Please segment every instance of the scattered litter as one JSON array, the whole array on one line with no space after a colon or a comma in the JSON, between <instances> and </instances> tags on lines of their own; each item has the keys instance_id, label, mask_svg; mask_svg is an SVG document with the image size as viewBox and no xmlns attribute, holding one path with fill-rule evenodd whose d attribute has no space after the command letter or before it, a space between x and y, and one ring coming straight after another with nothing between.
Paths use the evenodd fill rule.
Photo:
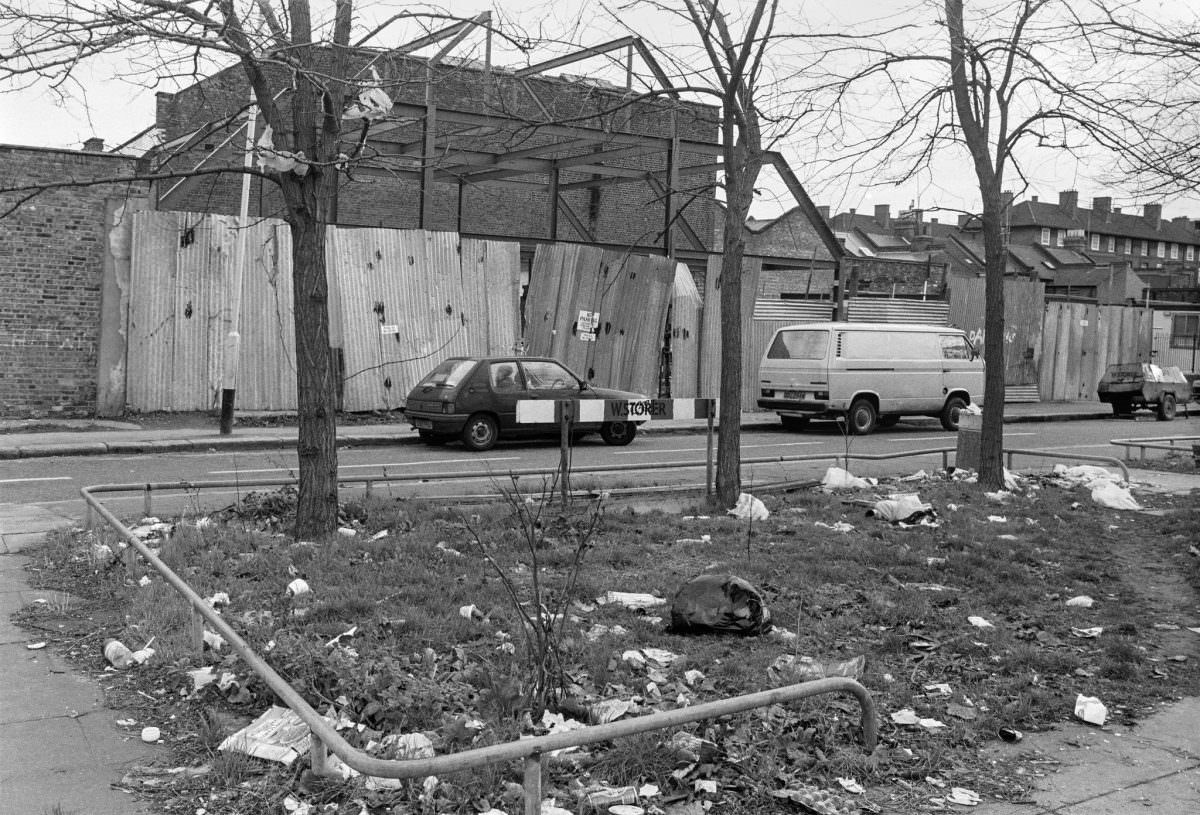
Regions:
<instances>
[{"instance_id":1,"label":"scattered litter","mask_svg":"<svg viewBox=\"0 0 1200 815\"><path fill-rule=\"evenodd\" d=\"M458 611L460 617L469 620L481 621L485 619L483 612L474 604L468 604L460 607Z\"/></svg>"},{"instance_id":2,"label":"scattered litter","mask_svg":"<svg viewBox=\"0 0 1200 815\"><path fill-rule=\"evenodd\" d=\"M808 785L799 785L795 787L771 791L773 797L791 801L801 806L804 810L822 815L854 815L860 811L860 806L856 803L851 802L832 792Z\"/></svg>"},{"instance_id":3,"label":"scattered litter","mask_svg":"<svg viewBox=\"0 0 1200 815\"><path fill-rule=\"evenodd\" d=\"M865 791L861 784L859 784L854 778L838 777L836 780L843 789L853 794L863 794Z\"/></svg>"},{"instance_id":4,"label":"scattered litter","mask_svg":"<svg viewBox=\"0 0 1200 815\"><path fill-rule=\"evenodd\" d=\"M1074 711L1075 716L1086 722L1100 726L1104 724L1107 714L1107 707L1097 698L1080 695L1076 699Z\"/></svg>"},{"instance_id":5,"label":"scattered litter","mask_svg":"<svg viewBox=\"0 0 1200 815\"><path fill-rule=\"evenodd\" d=\"M705 534L698 538L680 538L675 541L676 544L702 544L711 542L711 535Z\"/></svg>"},{"instance_id":6,"label":"scattered litter","mask_svg":"<svg viewBox=\"0 0 1200 815\"><path fill-rule=\"evenodd\" d=\"M221 606L228 606L231 602L228 593L224 592L218 592L205 599L205 603L215 610Z\"/></svg>"},{"instance_id":7,"label":"scattered litter","mask_svg":"<svg viewBox=\"0 0 1200 815\"><path fill-rule=\"evenodd\" d=\"M1066 601L1066 605L1070 607L1091 608L1094 604L1094 599L1086 595L1081 595L1070 598Z\"/></svg>"},{"instance_id":8,"label":"scattered litter","mask_svg":"<svg viewBox=\"0 0 1200 815\"><path fill-rule=\"evenodd\" d=\"M354 637L358 630L358 626L352 626L351 628L337 635L325 643L326 647L333 647L340 644L340 641L344 638Z\"/></svg>"},{"instance_id":9,"label":"scattered litter","mask_svg":"<svg viewBox=\"0 0 1200 815\"><path fill-rule=\"evenodd\" d=\"M287 585L287 593L295 598L309 593L311 589L305 580L301 578L297 578Z\"/></svg>"},{"instance_id":10,"label":"scattered litter","mask_svg":"<svg viewBox=\"0 0 1200 815\"><path fill-rule=\"evenodd\" d=\"M726 514L731 515L739 519L766 520L769 516L768 511L761 500L747 493L741 493L735 506L728 510Z\"/></svg>"},{"instance_id":11,"label":"scattered litter","mask_svg":"<svg viewBox=\"0 0 1200 815\"><path fill-rule=\"evenodd\" d=\"M287 795L283 802L284 809L291 815L310 815L312 808L311 804L306 802L302 802L291 795Z\"/></svg>"},{"instance_id":12,"label":"scattered litter","mask_svg":"<svg viewBox=\"0 0 1200 815\"><path fill-rule=\"evenodd\" d=\"M772 629L771 614L758 590L742 578L731 575L710 575L697 576L684 584L675 595L671 604L671 628L677 633L730 633L744 635L760 635Z\"/></svg>"},{"instance_id":13,"label":"scattered litter","mask_svg":"<svg viewBox=\"0 0 1200 815\"><path fill-rule=\"evenodd\" d=\"M1097 626L1096 627L1080 628L1072 627L1071 630L1072 635L1078 638L1095 638L1100 636L1104 630L1103 627Z\"/></svg>"},{"instance_id":14,"label":"scattered litter","mask_svg":"<svg viewBox=\"0 0 1200 815\"><path fill-rule=\"evenodd\" d=\"M542 801L540 811L541 815L574 815L574 813L570 810L557 806L557 799L553 798L549 798Z\"/></svg>"},{"instance_id":15,"label":"scattered litter","mask_svg":"<svg viewBox=\"0 0 1200 815\"><path fill-rule=\"evenodd\" d=\"M854 530L856 528L845 521L839 521L833 524L829 524L819 521L814 523L815 526L824 528L841 533L846 533Z\"/></svg>"},{"instance_id":16,"label":"scattered litter","mask_svg":"<svg viewBox=\"0 0 1200 815\"><path fill-rule=\"evenodd\" d=\"M710 516L704 515L686 515L682 517L682 520L688 521L695 520L710 520Z\"/></svg>"},{"instance_id":17,"label":"scattered litter","mask_svg":"<svg viewBox=\"0 0 1200 815\"><path fill-rule=\"evenodd\" d=\"M949 683L932 683L924 685L924 690L931 692L935 692L943 696L948 696L952 695L952 690Z\"/></svg>"},{"instance_id":18,"label":"scattered litter","mask_svg":"<svg viewBox=\"0 0 1200 815\"><path fill-rule=\"evenodd\" d=\"M589 708L589 717L592 724L605 724L619 719L628 713L633 706L632 701L616 699L598 701Z\"/></svg>"},{"instance_id":19,"label":"scattered litter","mask_svg":"<svg viewBox=\"0 0 1200 815\"><path fill-rule=\"evenodd\" d=\"M355 537L357 534L357 530L349 527L340 527L336 530L338 534L344 537Z\"/></svg>"},{"instance_id":20,"label":"scattered litter","mask_svg":"<svg viewBox=\"0 0 1200 815\"><path fill-rule=\"evenodd\" d=\"M135 664L142 665L155 655L155 649L146 646L136 651L132 652L131 656Z\"/></svg>"},{"instance_id":21,"label":"scattered litter","mask_svg":"<svg viewBox=\"0 0 1200 815\"><path fill-rule=\"evenodd\" d=\"M635 669L639 670L645 668L647 664L645 656L639 650L633 649L624 651L620 659L623 663Z\"/></svg>"},{"instance_id":22,"label":"scattered litter","mask_svg":"<svg viewBox=\"0 0 1200 815\"><path fill-rule=\"evenodd\" d=\"M947 714L958 719L969 721L974 720L977 715L977 711L973 706L951 702L947 704Z\"/></svg>"},{"instance_id":23,"label":"scattered litter","mask_svg":"<svg viewBox=\"0 0 1200 815\"><path fill-rule=\"evenodd\" d=\"M554 734L568 732L587 727L587 725L574 719L567 719L560 713L552 713L548 710L543 712L541 723L547 730L547 734ZM570 746L549 752L549 756L556 756L579 749L578 746ZM520 738L532 738L524 735Z\"/></svg>"},{"instance_id":24,"label":"scattered litter","mask_svg":"<svg viewBox=\"0 0 1200 815\"><path fill-rule=\"evenodd\" d=\"M389 535L389 530L383 529L373 535L370 539L372 541L377 541L383 539Z\"/></svg>"},{"instance_id":25,"label":"scattered litter","mask_svg":"<svg viewBox=\"0 0 1200 815\"><path fill-rule=\"evenodd\" d=\"M225 639L219 634L212 631L205 630L202 635L202 642L214 651L220 651L226 644Z\"/></svg>"},{"instance_id":26,"label":"scattered litter","mask_svg":"<svg viewBox=\"0 0 1200 815\"><path fill-rule=\"evenodd\" d=\"M702 792L714 795L718 793L718 785L716 781L711 779L697 779L694 783L694 790L697 792Z\"/></svg>"},{"instance_id":27,"label":"scattered litter","mask_svg":"<svg viewBox=\"0 0 1200 815\"><path fill-rule=\"evenodd\" d=\"M936 520L936 515L931 504L922 502L916 493L912 493L892 495L887 499L876 502L867 512L868 516L874 516L895 524L908 525L915 525L923 522L927 525Z\"/></svg>"},{"instance_id":28,"label":"scattered litter","mask_svg":"<svg viewBox=\"0 0 1200 815\"><path fill-rule=\"evenodd\" d=\"M655 664L660 667L665 668L670 667L675 661L679 659L678 655L666 649L649 647L641 648L641 650L647 661Z\"/></svg>"},{"instance_id":29,"label":"scattered litter","mask_svg":"<svg viewBox=\"0 0 1200 815\"><path fill-rule=\"evenodd\" d=\"M998 735L1001 740L1010 743L1015 743L1020 742L1023 738L1023 733L1015 728L1009 727L1003 727L998 730Z\"/></svg>"},{"instance_id":30,"label":"scattered litter","mask_svg":"<svg viewBox=\"0 0 1200 815\"><path fill-rule=\"evenodd\" d=\"M1007 523L1008 520L1006 516L996 515L990 515L986 518L989 522L998 523Z\"/></svg>"},{"instance_id":31,"label":"scattered litter","mask_svg":"<svg viewBox=\"0 0 1200 815\"><path fill-rule=\"evenodd\" d=\"M34 642L31 642L26 645L27 650L40 650L45 648L47 644L46 641L38 641Z\"/></svg>"},{"instance_id":32,"label":"scattered litter","mask_svg":"<svg viewBox=\"0 0 1200 815\"><path fill-rule=\"evenodd\" d=\"M928 480L930 477L923 469L907 476L903 476L899 478L899 481L904 482L908 482Z\"/></svg>"},{"instance_id":33,"label":"scattered litter","mask_svg":"<svg viewBox=\"0 0 1200 815\"><path fill-rule=\"evenodd\" d=\"M1123 510L1142 510L1141 506L1132 496L1129 490L1111 481L1107 481L1092 487L1091 496L1094 502L1108 508Z\"/></svg>"},{"instance_id":34,"label":"scattered litter","mask_svg":"<svg viewBox=\"0 0 1200 815\"><path fill-rule=\"evenodd\" d=\"M629 804L617 804L609 807L608 812L612 815L645 815L646 810L642 807Z\"/></svg>"},{"instance_id":35,"label":"scattered litter","mask_svg":"<svg viewBox=\"0 0 1200 815\"><path fill-rule=\"evenodd\" d=\"M1008 499L1012 497L1011 493L1007 491L997 491L995 492L985 492L985 497L998 503L1005 503Z\"/></svg>"},{"instance_id":36,"label":"scattered litter","mask_svg":"<svg viewBox=\"0 0 1200 815\"><path fill-rule=\"evenodd\" d=\"M1187 630L1197 634L1200 634L1200 627L1188 627Z\"/></svg>"},{"instance_id":37,"label":"scattered litter","mask_svg":"<svg viewBox=\"0 0 1200 815\"><path fill-rule=\"evenodd\" d=\"M138 586L144 588L148 586L153 582L149 575L143 575L138 581Z\"/></svg>"},{"instance_id":38,"label":"scattered litter","mask_svg":"<svg viewBox=\"0 0 1200 815\"><path fill-rule=\"evenodd\" d=\"M586 790L586 803L597 812L611 811L611 807L621 805L630 805L636 802L638 794L637 788L633 786L617 787L612 787L604 785L597 785Z\"/></svg>"},{"instance_id":39,"label":"scattered litter","mask_svg":"<svg viewBox=\"0 0 1200 815\"><path fill-rule=\"evenodd\" d=\"M379 86L382 82L377 70L372 66L371 71L374 86L365 86L359 93L356 100L351 101L344 110L342 116L346 119L361 119L372 121L385 118L392 110L394 103L387 93Z\"/></svg>"},{"instance_id":40,"label":"scattered litter","mask_svg":"<svg viewBox=\"0 0 1200 815\"><path fill-rule=\"evenodd\" d=\"M463 553L451 547L447 546L444 541L440 541L436 544L435 548L444 553L456 557L463 557Z\"/></svg>"},{"instance_id":41,"label":"scattered litter","mask_svg":"<svg viewBox=\"0 0 1200 815\"><path fill-rule=\"evenodd\" d=\"M909 726L916 725L929 730L943 728L947 725L936 719L919 717L912 708L905 708L891 714L891 719L895 724Z\"/></svg>"},{"instance_id":42,"label":"scattered litter","mask_svg":"<svg viewBox=\"0 0 1200 815\"><path fill-rule=\"evenodd\" d=\"M385 746L394 749L396 758L402 760L423 759L435 757L434 747L430 738L422 733L405 733L386 736L382 741Z\"/></svg>"},{"instance_id":43,"label":"scattered litter","mask_svg":"<svg viewBox=\"0 0 1200 815\"><path fill-rule=\"evenodd\" d=\"M927 566L931 566L946 565L949 560L945 557L927 557L925 562Z\"/></svg>"},{"instance_id":44,"label":"scattered litter","mask_svg":"<svg viewBox=\"0 0 1200 815\"><path fill-rule=\"evenodd\" d=\"M584 637L590 642L595 642L605 636L622 637L626 637L630 634L629 630L619 625L609 626L601 624L594 625L584 633Z\"/></svg>"},{"instance_id":45,"label":"scattered litter","mask_svg":"<svg viewBox=\"0 0 1200 815\"><path fill-rule=\"evenodd\" d=\"M946 798L946 801L964 806L977 806L981 801L980 795L976 792L966 788L954 787L951 792Z\"/></svg>"},{"instance_id":46,"label":"scattered litter","mask_svg":"<svg viewBox=\"0 0 1200 815\"><path fill-rule=\"evenodd\" d=\"M994 625L986 619L982 617L973 615L968 617L968 622L973 626L980 628L994 628Z\"/></svg>"},{"instance_id":47,"label":"scattered litter","mask_svg":"<svg viewBox=\"0 0 1200 815\"><path fill-rule=\"evenodd\" d=\"M684 672L684 683L690 687L704 681L706 677L704 673L697 669L690 669Z\"/></svg>"},{"instance_id":48,"label":"scattered litter","mask_svg":"<svg viewBox=\"0 0 1200 815\"><path fill-rule=\"evenodd\" d=\"M835 489L860 489L877 485L877 480L855 477L846 470L838 467L829 467L826 472L821 483L823 488L827 491Z\"/></svg>"},{"instance_id":49,"label":"scattered litter","mask_svg":"<svg viewBox=\"0 0 1200 815\"><path fill-rule=\"evenodd\" d=\"M240 752L259 758L290 765L300 756L308 753L312 737L309 728L294 711L286 707L272 706L251 723L222 741L217 749Z\"/></svg>"},{"instance_id":50,"label":"scattered litter","mask_svg":"<svg viewBox=\"0 0 1200 815\"><path fill-rule=\"evenodd\" d=\"M1002 534L997 536L998 539L1003 540L1010 541L1014 541L1018 540L1018 536L1011 534Z\"/></svg>"},{"instance_id":51,"label":"scattered litter","mask_svg":"<svg viewBox=\"0 0 1200 815\"><path fill-rule=\"evenodd\" d=\"M105 642L103 649L103 653L107 661L115 668L123 670L137 664L132 651L122 643L115 639L110 639Z\"/></svg>"},{"instance_id":52,"label":"scattered litter","mask_svg":"<svg viewBox=\"0 0 1200 815\"><path fill-rule=\"evenodd\" d=\"M141 740L146 743L155 743L159 741L161 737L161 732L160 728L153 726L147 726L142 729L141 734Z\"/></svg>"},{"instance_id":53,"label":"scattered litter","mask_svg":"<svg viewBox=\"0 0 1200 815\"><path fill-rule=\"evenodd\" d=\"M785 678L797 682L803 682L831 677L846 677L859 680L865 671L866 655L860 655L849 660L823 662L814 660L810 657L796 657L790 654L784 654L777 658L769 668Z\"/></svg>"},{"instance_id":54,"label":"scattered litter","mask_svg":"<svg viewBox=\"0 0 1200 815\"><path fill-rule=\"evenodd\" d=\"M659 606L666 605L667 601L651 594L613 591L607 591L602 597L598 598L596 602L601 605L615 603L634 611L640 611Z\"/></svg>"},{"instance_id":55,"label":"scattered litter","mask_svg":"<svg viewBox=\"0 0 1200 815\"><path fill-rule=\"evenodd\" d=\"M1177 625L1169 623L1153 623L1153 629L1160 630L1175 631L1180 630L1180 627Z\"/></svg>"}]
</instances>

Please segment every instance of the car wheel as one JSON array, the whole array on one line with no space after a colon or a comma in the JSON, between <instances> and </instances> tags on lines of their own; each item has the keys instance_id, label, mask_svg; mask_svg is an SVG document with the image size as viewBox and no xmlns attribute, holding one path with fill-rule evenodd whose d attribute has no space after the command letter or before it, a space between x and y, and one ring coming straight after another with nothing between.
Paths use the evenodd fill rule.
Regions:
<instances>
[{"instance_id":1,"label":"car wheel","mask_svg":"<svg viewBox=\"0 0 1200 815\"><path fill-rule=\"evenodd\" d=\"M883 415L878 418L878 425L883 428L888 428L896 426L900 420L900 416L893 414L889 415Z\"/></svg>"},{"instance_id":2,"label":"car wheel","mask_svg":"<svg viewBox=\"0 0 1200 815\"><path fill-rule=\"evenodd\" d=\"M1175 418L1177 411L1176 401L1174 395L1170 393L1164 393L1161 398L1158 409L1158 421L1170 421Z\"/></svg>"},{"instance_id":3,"label":"car wheel","mask_svg":"<svg viewBox=\"0 0 1200 815\"><path fill-rule=\"evenodd\" d=\"M630 444L636 435L637 431L637 425L630 422L609 422L602 425L600 431L601 437L606 444L613 446L624 446Z\"/></svg>"},{"instance_id":4,"label":"car wheel","mask_svg":"<svg viewBox=\"0 0 1200 815\"><path fill-rule=\"evenodd\" d=\"M805 429L809 423L809 418L805 417L789 416L785 415L780 417L784 430L797 431Z\"/></svg>"},{"instance_id":5,"label":"car wheel","mask_svg":"<svg viewBox=\"0 0 1200 815\"><path fill-rule=\"evenodd\" d=\"M878 416L875 407L869 400L860 398L854 401L851 405L847 415L847 422L851 435L866 435L871 433L875 428Z\"/></svg>"},{"instance_id":6,"label":"car wheel","mask_svg":"<svg viewBox=\"0 0 1200 815\"><path fill-rule=\"evenodd\" d=\"M947 400L940 415L941 426L947 431L954 432L958 431L960 413L967 407L967 403L962 397L954 396Z\"/></svg>"},{"instance_id":7,"label":"car wheel","mask_svg":"<svg viewBox=\"0 0 1200 815\"><path fill-rule=\"evenodd\" d=\"M498 438L498 426L495 419L488 414L478 413L471 416L464 427L461 436L463 443L468 449L476 451L485 451L494 447Z\"/></svg>"}]
</instances>

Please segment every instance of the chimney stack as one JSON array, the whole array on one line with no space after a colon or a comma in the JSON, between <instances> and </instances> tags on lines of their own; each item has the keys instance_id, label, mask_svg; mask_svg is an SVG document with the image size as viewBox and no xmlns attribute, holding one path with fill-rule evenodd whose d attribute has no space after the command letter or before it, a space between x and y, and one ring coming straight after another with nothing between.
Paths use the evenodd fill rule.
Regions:
<instances>
[{"instance_id":1,"label":"chimney stack","mask_svg":"<svg viewBox=\"0 0 1200 815\"><path fill-rule=\"evenodd\" d=\"M890 205L886 204L882 205L876 205L874 209L875 215L875 221L884 229L889 229L891 225L890 220Z\"/></svg>"},{"instance_id":2,"label":"chimney stack","mask_svg":"<svg viewBox=\"0 0 1200 815\"><path fill-rule=\"evenodd\" d=\"M104 139L97 137L91 137L84 142L82 150L89 152L103 152L105 147Z\"/></svg>"},{"instance_id":3,"label":"chimney stack","mask_svg":"<svg viewBox=\"0 0 1200 815\"><path fill-rule=\"evenodd\" d=\"M1009 207L1012 205L1014 198L1014 193L1010 190L1002 191L1002 207Z\"/></svg>"},{"instance_id":4,"label":"chimney stack","mask_svg":"<svg viewBox=\"0 0 1200 815\"><path fill-rule=\"evenodd\" d=\"M1154 204L1144 204L1143 217L1152 224L1153 228L1157 230L1161 226L1162 206L1161 202Z\"/></svg>"},{"instance_id":5,"label":"chimney stack","mask_svg":"<svg viewBox=\"0 0 1200 815\"><path fill-rule=\"evenodd\" d=\"M1067 215L1074 216L1078 205L1078 192L1074 190L1068 190L1059 192L1059 207L1067 211Z\"/></svg>"},{"instance_id":6,"label":"chimney stack","mask_svg":"<svg viewBox=\"0 0 1200 815\"><path fill-rule=\"evenodd\" d=\"M1112 197L1094 197L1092 207L1094 217L1105 222L1109 222L1112 209Z\"/></svg>"}]
</instances>

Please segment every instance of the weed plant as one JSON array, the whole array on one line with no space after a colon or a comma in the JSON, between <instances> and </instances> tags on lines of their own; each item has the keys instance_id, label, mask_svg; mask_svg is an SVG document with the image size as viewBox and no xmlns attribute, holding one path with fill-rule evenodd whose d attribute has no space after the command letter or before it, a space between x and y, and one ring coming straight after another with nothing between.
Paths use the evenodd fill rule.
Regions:
<instances>
[{"instance_id":1,"label":"weed plant","mask_svg":"<svg viewBox=\"0 0 1200 815\"><path fill-rule=\"evenodd\" d=\"M886 483L873 491L829 495L814 489L762 496L771 515L753 524L722 517L684 520L677 514L556 505L551 486L528 501L515 487L496 504L463 506L379 496L347 502L341 518L355 534L300 542L281 534L294 494L252 494L216 524L180 523L159 547L162 560L204 597L228 593L222 615L310 704L356 724L343 733L357 746L389 758L385 735L425 732L438 752L453 752L541 731L541 709L590 720L597 701L623 700L633 715L770 688L798 680L781 655L835 663L865 654L863 681L880 712L881 746L864 754L853 700L824 696L682 728L715 746L700 762L681 759L664 731L548 758L546 793L573 809L589 784L657 784L677 801L696 796L696 779L718 780L716 802L726 813L776 811L771 792L800 783L835 788L839 776L853 776L876 794L908 795L930 775L998 797L1023 797L1028 776L984 763L979 751L1003 725L1033 732L1070 719L1076 694L1099 696L1118 725L1129 724L1161 702L1200 691L1194 635L1200 559L1189 550L1200 522L1200 507L1187 497L1139 496L1156 514L1112 511L1095 505L1087 492L1035 478L999 502L984 497L976 486L939 477L919 483ZM153 573L148 585L90 556L100 534L55 535L34 560L34 580L46 590L72 590L72 602L30 606L20 617L81 663L100 672L102 637L117 636L136 648L152 637L157 656L139 669L109 677L110 702L165 730L172 766L209 766L204 782L135 787L142 794L168 797L171 811L260 812L291 796L342 814L519 810L519 767L502 765L444 778L431 792L418 782L376 789L360 777L330 782L309 778L304 757L291 769L217 749L222 740L277 700L236 656L192 647L187 608ZM677 635L666 629L665 611L642 614L596 600L609 590L649 593L668 600L690 577L733 572L761 589L777 624L791 632L751 638ZM867 516L862 498L914 491L937 509L938 525L901 528ZM680 657L656 676L623 660L626 650L664 648ZM210 664L235 682L195 690L186 671ZM932 731L893 724L889 715L905 707L946 726ZM1077 594L1094 598L1091 609L1066 605ZM310 593L292 597L287 586L300 577ZM840 520L855 526L847 533L829 528Z\"/></svg>"}]
</instances>

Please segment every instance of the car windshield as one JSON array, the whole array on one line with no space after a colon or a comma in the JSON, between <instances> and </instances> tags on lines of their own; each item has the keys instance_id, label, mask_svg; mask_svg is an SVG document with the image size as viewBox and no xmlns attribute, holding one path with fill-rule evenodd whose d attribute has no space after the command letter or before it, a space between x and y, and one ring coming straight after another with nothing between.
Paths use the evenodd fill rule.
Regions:
<instances>
[{"instance_id":1,"label":"car windshield","mask_svg":"<svg viewBox=\"0 0 1200 815\"><path fill-rule=\"evenodd\" d=\"M435 386L450 387L457 387L474 367L476 362L472 360L456 359L448 359L439 365L418 383L418 387L431 387Z\"/></svg>"}]
</instances>

